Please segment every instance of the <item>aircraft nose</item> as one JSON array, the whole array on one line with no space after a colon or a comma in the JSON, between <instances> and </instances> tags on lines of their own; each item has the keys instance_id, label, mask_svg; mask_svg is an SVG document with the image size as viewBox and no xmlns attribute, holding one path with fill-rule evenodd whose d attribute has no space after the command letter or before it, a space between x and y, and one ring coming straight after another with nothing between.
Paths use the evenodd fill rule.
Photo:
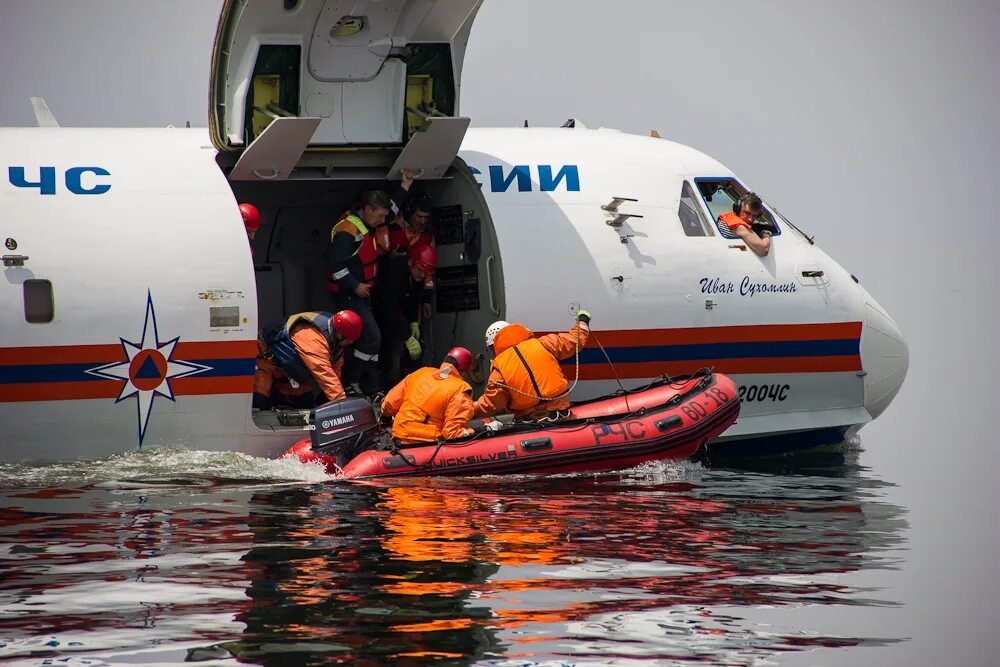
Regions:
<instances>
[{"instance_id":1,"label":"aircraft nose","mask_svg":"<svg viewBox=\"0 0 1000 667\"><path fill-rule=\"evenodd\" d=\"M873 419L879 416L891 402L903 384L908 368L908 346L898 326L873 297L861 288L864 303L863 326L861 341L861 354L863 369L866 373L864 377L865 393L865 407Z\"/></svg>"}]
</instances>

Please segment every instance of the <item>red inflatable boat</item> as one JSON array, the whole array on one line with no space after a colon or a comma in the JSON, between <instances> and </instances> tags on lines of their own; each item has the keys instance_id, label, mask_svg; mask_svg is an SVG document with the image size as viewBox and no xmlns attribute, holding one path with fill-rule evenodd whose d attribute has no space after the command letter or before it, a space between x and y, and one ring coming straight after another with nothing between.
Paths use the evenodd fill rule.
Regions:
<instances>
[{"instance_id":1,"label":"red inflatable boat","mask_svg":"<svg viewBox=\"0 0 1000 667\"><path fill-rule=\"evenodd\" d=\"M349 399L327 404L314 410L311 420L312 438L299 441L284 454L306 461L320 460L331 474L351 479L444 475L463 475L553 473L622 469L655 460L688 458L734 423L741 407L733 381L723 375L706 372L691 377L661 378L644 388L572 405L572 418L555 422L512 424L494 432L487 432L461 439L423 445L402 445L392 440L376 420L372 405L363 399Z\"/></svg>"}]
</instances>

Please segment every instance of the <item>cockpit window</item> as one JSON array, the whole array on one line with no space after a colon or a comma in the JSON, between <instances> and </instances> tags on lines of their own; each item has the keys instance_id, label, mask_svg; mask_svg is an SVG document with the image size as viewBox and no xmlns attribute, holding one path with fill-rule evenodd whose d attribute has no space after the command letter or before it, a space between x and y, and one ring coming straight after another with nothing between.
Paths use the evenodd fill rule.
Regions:
<instances>
[{"instance_id":1,"label":"cockpit window","mask_svg":"<svg viewBox=\"0 0 1000 667\"><path fill-rule=\"evenodd\" d=\"M730 230L728 226L720 221L719 217L724 213L733 211L733 207L740 197L748 192L746 188L733 178L720 177L722 178L696 178L695 183L704 201L721 236L727 239L733 239L737 238ZM753 225L754 231L759 232L765 229L769 230L775 236L780 235L780 229L776 223L774 217L765 205L762 213Z\"/></svg>"},{"instance_id":2,"label":"cockpit window","mask_svg":"<svg viewBox=\"0 0 1000 667\"><path fill-rule=\"evenodd\" d=\"M688 181L683 181L680 197L678 213L682 228L687 236L713 236L715 231L699 205L692 186Z\"/></svg>"}]
</instances>

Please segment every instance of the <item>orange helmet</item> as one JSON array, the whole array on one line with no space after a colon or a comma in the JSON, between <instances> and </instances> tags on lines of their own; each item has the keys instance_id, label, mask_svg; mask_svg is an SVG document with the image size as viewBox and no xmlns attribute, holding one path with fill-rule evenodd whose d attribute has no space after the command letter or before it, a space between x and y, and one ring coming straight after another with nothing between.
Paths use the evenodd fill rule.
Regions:
<instances>
[{"instance_id":1,"label":"orange helmet","mask_svg":"<svg viewBox=\"0 0 1000 667\"><path fill-rule=\"evenodd\" d=\"M247 203L239 203L239 209L242 215L245 227L249 231L255 231L261 226L259 210L254 205Z\"/></svg>"},{"instance_id":2,"label":"orange helmet","mask_svg":"<svg viewBox=\"0 0 1000 667\"><path fill-rule=\"evenodd\" d=\"M363 325L360 316L355 312L351 310L343 310L336 313L333 318L333 324L336 331L341 337L348 341L353 342L357 340L361 337L362 329Z\"/></svg>"},{"instance_id":3,"label":"orange helmet","mask_svg":"<svg viewBox=\"0 0 1000 667\"><path fill-rule=\"evenodd\" d=\"M433 273L437 260L436 250L434 246L426 242L419 242L409 249L410 263L426 273Z\"/></svg>"},{"instance_id":4,"label":"orange helmet","mask_svg":"<svg viewBox=\"0 0 1000 667\"><path fill-rule=\"evenodd\" d=\"M455 366L460 372L464 373L468 371L472 368L473 361L473 357L470 351L463 347L454 347L449 350L445 356L444 361L447 362L453 361Z\"/></svg>"}]
</instances>

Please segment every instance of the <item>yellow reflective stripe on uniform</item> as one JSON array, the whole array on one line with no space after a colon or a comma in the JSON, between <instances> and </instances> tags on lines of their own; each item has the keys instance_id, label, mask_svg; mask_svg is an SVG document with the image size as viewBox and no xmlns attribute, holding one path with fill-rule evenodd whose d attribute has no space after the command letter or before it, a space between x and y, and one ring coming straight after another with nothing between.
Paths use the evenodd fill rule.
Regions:
<instances>
[{"instance_id":1,"label":"yellow reflective stripe on uniform","mask_svg":"<svg viewBox=\"0 0 1000 667\"><path fill-rule=\"evenodd\" d=\"M349 213L344 219L337 223L331 232L331 239L337 232L337 227L343 222L348 222L364 237L369 231L367 227L359 217ZM352 257L359 253L361 246L360 242L358 246L352 254ZM373 237L372 241L374 246L375 242Z\"/></svg>"},{"instance_id":2,"label":"yellow reflective stripe on uniform","mask_svg":"<svg viewBox=\"0 0 1000 667\"><path fill-rule=\"evenodd\" d=\"M293 326L299 322L304 322L314 326L322 331L324 327L316 320L322 316L325 320L327 316L319 311L306 311L294 314L287 319L285 325L286 329L290 332ZM327 324L332 323L332 319L330 319Z\"/></svg>"}]
</instances>

